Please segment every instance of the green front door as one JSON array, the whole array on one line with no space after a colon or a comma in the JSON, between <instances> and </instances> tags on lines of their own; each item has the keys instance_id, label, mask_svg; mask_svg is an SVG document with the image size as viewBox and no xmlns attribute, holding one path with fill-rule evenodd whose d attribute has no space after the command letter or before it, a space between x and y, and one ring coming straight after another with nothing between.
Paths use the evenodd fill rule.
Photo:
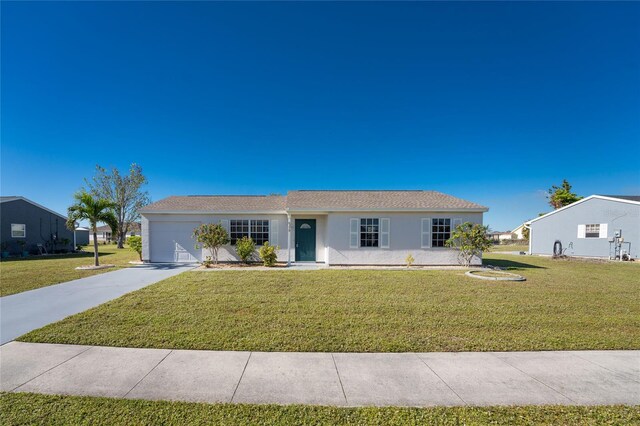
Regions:
<instances>
[{"instance_id":1,"label":"green front door","mask_svg":"<svg viewBox=\"0 0 640 426\"><path fill-rule=\"evenodd\" d=\"M295 219L295 261L316 261L316 255L315 251L316 245L316 219Z\"/></svg>"}]
</instances>

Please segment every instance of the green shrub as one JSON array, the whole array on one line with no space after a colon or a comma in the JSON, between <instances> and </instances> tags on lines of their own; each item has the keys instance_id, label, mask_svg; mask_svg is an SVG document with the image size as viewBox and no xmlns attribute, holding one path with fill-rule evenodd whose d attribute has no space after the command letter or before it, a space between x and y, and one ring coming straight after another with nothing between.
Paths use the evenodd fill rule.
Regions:
<instances>
[{"instance_id":1,"label":"green shrub","mask_svg":"<svg viewBox=\"0 0 640 426\"><path fill-rule=\"evenodd\" d=\"M460 263L469 268L474 258L481 258L483 252L489 250L494 244L487 235L489 230L488 226L466 222L459 225L452 231L449 239L445 242L445 246L459 250L458 258Z\"/></svg>"},{"instance_id":2,"label":"green shrub","mask_svg":"<svg viewBox=\"0 0 640 426\"><path fill-rule=\"evenodd\" d=\"M140 236L132 236L127 239L127 243L132 250L138 253L140 261L142 261L142 237Z\"/></svg>"},{"instance_id":3,"label":"green shrub","mask_svg":"<svg viewBox=\"0 0 640 426\"><path fill-rule=\"evenodd\" d=\"M202 224L194 229L192 237L199 243L195 245L196 249L204 248L210 252L214 264L218 264L218 251L220 247L229 243L230 241L228 234L225 228L220 224L208 223L210 224Z\"/></svg>"},{"instance_id":4,"label":"green shrub","mask_svg":"<svg viewBox=\"0 0 640 426\"><path fill-rule=\"evenodd\" d=\"M259 250L259 255L262 260L264 265L269 267L274 266L277 260L277 255L276 251L279 250L279 246L273 246L268 243L270 242L265 242L263 246Z\"/></svg>"},{"instance_id":5,"label":"green shrub","mask_svg":"<svg viewBox=\"0 0 640 426\"><path fill-rule=\"evenodd\" d=\"M236 245L236 252L240 258L244 263L248 263L248 261L252 259L255 253L256 247L254 241L249 237L245 236L241 239L237 240Z\"/></svg>"}]
</instances>

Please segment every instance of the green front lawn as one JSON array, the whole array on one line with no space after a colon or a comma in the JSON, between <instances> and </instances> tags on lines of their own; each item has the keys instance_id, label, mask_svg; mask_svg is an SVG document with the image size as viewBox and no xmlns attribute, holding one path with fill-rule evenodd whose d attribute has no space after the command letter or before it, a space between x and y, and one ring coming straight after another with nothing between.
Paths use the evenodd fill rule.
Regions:
<instances>
[{"instance_id":1,"label":"green front lawn","mask_svg":"<svg viewBox=\"0 0 640 426\"><path fill-rule=\"evenodd\" d=\"M114 270L113 268L93 271L84 271L74 270L79 266L93 265L93 245L84 248L87 253L83 254L74 254L43 256L31 256L27 258L6 259L0 262L0 296L4 296L89 276ZM118 250L115 245L99 245L100 263L114 264L118 267L125 267L132 266L127 262L139 259L136 253L126 247Z\"/></svg>"},{"instance_id":2,"label":"green front lawn","mask_svg":"<svg viewBox=\"0 0 640 426\"><path fill-rule=\"evenodd\" d=\"M640 293L637 280L640 265L557 260L536 257L490 254L484 262L511 268L527 278L527 282L494 282L469 278L461 271L412 270L408 271L355 270L283 271L197 271L187 272L22 336L21 341L134 347L266 351L402 352L441 351L503 351L601 349L640 349Z\"/></svg>"},{"instance_id":3,"label":"green front lawn","mask_svg":"<svg viewBox=\"0 0 640 426\"><path fill-rule=\"evenodd\" d=\"M570 407L550 406L503 407L441 407L419 408L382 407L348 408L292 405L288 406L231 404L212 404L137 400L68 396L41 395L20 393L12 394L0 394L0 424L8 426L30 424L57 425L67 424L80 425L161 425L166 424L199 425L223 424L228 425L307 425L311 424L344 425L403 425L410 424L467 425L560 424L565 425L638 424L640 417L638 407L618 406Z\"/></svg>"},{"instance_id":4,"label":"green front lawn","mask_svg":"<svg viewBox=\"0 0 640 426\"><path fill-rule=\"evenodd\" d=\"M519 252L521 251L528 252L529 248L528 245L509 245L504 244L500 245L494 245L491 249L492 252L511 252L515 251Z\"/></svg>"}]
</instances>

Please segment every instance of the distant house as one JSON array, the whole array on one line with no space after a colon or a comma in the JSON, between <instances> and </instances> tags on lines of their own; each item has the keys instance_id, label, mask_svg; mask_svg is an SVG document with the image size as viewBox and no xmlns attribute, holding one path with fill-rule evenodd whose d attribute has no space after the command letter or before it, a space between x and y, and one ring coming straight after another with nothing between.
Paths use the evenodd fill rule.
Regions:
<instances>
[{"instance_id":1,"label":"distant house","mask_svg":"<svg viewBox=\"0 0 640 426\"><path fill-rule=\"evenodd\" d=\"M520 240L526 239L523 234L523 232L525 228L525 224L524 223L522 224L513 230L511 232L513 239Z\"/></svg>"},{"instance_id":2,"label":"distant house","mask_svg":"<svg viewBox=\"0 0 640 426\"><path fill-rule=\"evenodd\" d=\"M565 207L558 209L527 222L530 228L529 250L531 254L551 255L561 249L563 254L569 255L589 257L612 258L628 256L636 259L640 254L640 196L598 195L592 195Z\"/></svg>"},{"instance_id":3,"label":"distant house","mask_svg":"<svg viewBox=\"0 0 640 426\"><path fill-rule=\"evenodd\" d=\"M513 235L512 233L507 231L508 232L492 232L488 234L489 238L493 240L498 242L500 241L511 240L513 239Z\"/></svg>"},{"instance_id":4,"label":"distant house","mask_svg":"<svg viewBox=\"0 0 640 426\"><path fill-rule=\"evenodd\" d=\"M97 241L100 243L110 243L117 240L117 235L112 235L111 227L107 225L97 227ZM128 237L138 235L140 235L141 230L141 226L139 222L135 222L130 225L129 230L126 235ZM89 239L90 243L93 243L93 233L89 231Z\"/></svg>"},{"instance_id":5,"label":"distant house","mask_svg":"<svg viewBox=\"0 0 640 426\"><path fill-rule=\"evenodd\" d=\"M234 246L238 239L248 236L260 247L266 242L280 247L277 253L279 260L289 262L318 262L327 265L404 265L408 254L412 254L416 265L458 265L458 252L444 245L455 227L465 222L481 224L486 207L439 192L415 190L320 191L289 191L286 196L275 195L265 196L176 196L165 198L142 209L143 260L149 262L198 262L210 254L206 249L196 248L192 235L194 228L204 223L219 223L228 231L231 242L219 250L219 260L230 262L239 261ZM481 259L475 258L473 264L481 264Z\"/></svg>"},{"instance_id":6,"label":"distant house","mask_svg":"<svg viewBox=\"0 0 640 426\"><path fill-rule=\"evenodd\" d=\"M89 239L89 235L90 231L89 228L83 227L76 227L75 232L75 244L76 246L80 245L81 246L88 245L90 240Z\"/></svg>"},{"instance_id":7,"label":"distant house","mask_svg":"<svg viewBox=\"0 0 640 426\"><path fill-rule=\"evenodd\" d=\"M3 251L7 251L11 254L19 254L25 251L35 254L46 251L47 253L68 251L73 250L74 232L66 228L67 217L21 196L2 196L0 200L0 241L3 245Z\"/></svg>"}]
</instances>

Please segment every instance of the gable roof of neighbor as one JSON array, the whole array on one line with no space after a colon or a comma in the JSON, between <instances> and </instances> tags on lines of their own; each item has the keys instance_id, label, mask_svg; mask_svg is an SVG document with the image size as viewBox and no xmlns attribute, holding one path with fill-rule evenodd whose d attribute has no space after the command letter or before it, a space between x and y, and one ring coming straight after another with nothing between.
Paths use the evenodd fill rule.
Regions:
<instances>
[{"instance_id":1,"label":"gable roof of neighbor","mask_svg":"<svg viewBox=\"0 0 640 426\"><path fill-rule=\"evenodd\" d=\"M22 196L0 196L0 203L10 202L20 200L24 201L44 210L48 212L64 219L66 221L67 217L63 215L45 207L41 205Z\"/></svg>"},{"instance_id":2,"label":"gable roof of neighbor","mask_svg":"<svg viewBox=\"0 0 640 426\"><path fill-rule=\"evenodd\" d=\"M371 190L343 191L302 190L291 191L285 196L276 195L264 196L171 196L145 207L141 212L148 213L231 212L274 212L297 211L342 211L365 210L462 210L487 211L487 207L435 191L408 190L400 191L383 191Z\"/></svg>"},{"instance_id":3,"label":"gable roof of neighbor","mask_svg":"<svg viewBox=\"0 0 640 426\"><path fill-rule=\"evenodd\" d=\"M534 222L570 208L592 199L600 199L609 201L613 201L627 203L640 205L640 196L617 196L595 195L591 195L573 203L538 217L525 223L529 225Z\"/></svg>"}]
</instances>

